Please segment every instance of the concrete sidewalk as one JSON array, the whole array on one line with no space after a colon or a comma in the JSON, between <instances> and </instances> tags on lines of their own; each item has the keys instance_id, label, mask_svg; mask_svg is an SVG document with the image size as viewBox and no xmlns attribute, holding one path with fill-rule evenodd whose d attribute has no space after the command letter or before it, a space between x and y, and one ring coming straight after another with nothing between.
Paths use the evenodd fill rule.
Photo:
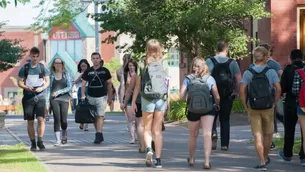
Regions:
<instances>
[{"instance_id":1,"label":"concrete sidewalk","mask_svg":"<svg viewBox=\"0 0 305 172\"><path fill-rule=\"evenodd\" d=\"M121 171L165 171L169 172L180 171L202 171L203 163L203 153L202 136L198 137L196 157L196 164L193 168L188 167L186 160L188 156L188 130L183 127L167 125L164 134L164 144L162 158L163 169L146 168L144 160L145 154L138 154L138 145L129 145L129 135L126 129L126 123L123 115L106 115L104 131L105 142L99 146L92 143L94 138L94 130L92 125L89 125L89 131L87 132L80 130L72 118L74 116L69 116L68 137L68 144L60 147L54 147L53 121L46 122L46 131L44 139L47 149L42 152L38 151L34 154L45 162L52 171L57 172L65 171L70 172L97 172L104 171L108 172ZM252 137L248 126L231 127L231 136L230 151L224 152L217 150L212 152L211 158L212 172L233 171L237 172L242 171L249 172L258 162L257 156L253 145L249 144L249 141ZM278 159L275 151L271 153L271 163L268 167L268 171L281 172L291 172L304 171L299 163L298 157L294 155L293 160L290 164L284 163ZM12 117L8 116L7 125L14 134L28 145L29 141L26 130L26 122L22 120L22 116L16 117ZM281 127L279 131L284 131ZM218 143L218 148L221 146Z\"/></svg>"}]
</instances>

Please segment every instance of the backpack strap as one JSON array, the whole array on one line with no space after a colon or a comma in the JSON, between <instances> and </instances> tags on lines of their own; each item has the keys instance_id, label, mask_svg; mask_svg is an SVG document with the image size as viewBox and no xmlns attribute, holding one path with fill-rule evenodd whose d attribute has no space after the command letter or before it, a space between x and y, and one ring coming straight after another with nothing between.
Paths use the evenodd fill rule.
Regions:
<instances>
[{"instance_id":1,"label":"backpack strap","mask_svg":"<svg viewBox=\"0 0 305 172\"><path fill-rule=\"evenodd\" d=\"M254 75L259 74L261 73L264 74L270 69L272 68L266 67L265 67L263 71L258 73L259 72L257 72L252 68L246 69Z\"/></svg>"},{"instance_id":2,"label":"backpack strap","mask_svg":"<svg viewBox=\"0 0 305 172\"><path fill-rule=\"evenodd\" d=\"M26 77L27 78L30 66L30 63L28 63L24 65L24 77L26 81Z\"/></svg>"},{"instance_id":3,"label":"backpack strap","mask_svg":"<svg viewBox=\"0 0 305 172\"><path fill-rule=\"evenodd\" d=\"M265 67L263 71L259 73L266 74L266 72L270 70L272 68L268 67Z\"/></svg>"},{"instance_id":4,"label":"backpack strap","mask_svg":"<svg viewBox=\"0 0 305 172\"><path fill-rule=\"evenodd\" d=\"M44 70L45 66L41 63L39 63L41 71L42 76L44 77L45 75L45 68Z\"/></svg>"},{"instance_id":5,"label":"backpack strap","mask_svg":"<svg viewBox=\"0 0 305 172\"><path fill-rule=\"evenodd\" d=\"M252 68L248 68L250 69L246 69L253 75L259 74Z\"/></svg>"},{"instance_id":6,"label":"backpack strap","mask_svg":"<svg viewBox=\"0 0 305 172\"><path fill-rule=\"evenodd\" d=\"M304 81L305 81L305 72L301 69L297 69L297 71Z\"/></svg>"},{"instance_id":7,"label":"backpack strap","mask_svg":"<svg viewBox=\"0 0 305 172\"><path fill-rule=\"evenodd\" d=\"M215 65L219 64L215 58L216 57L211 57L210 59L214 65L215 67Z\"/></svg>"}]
</instances>

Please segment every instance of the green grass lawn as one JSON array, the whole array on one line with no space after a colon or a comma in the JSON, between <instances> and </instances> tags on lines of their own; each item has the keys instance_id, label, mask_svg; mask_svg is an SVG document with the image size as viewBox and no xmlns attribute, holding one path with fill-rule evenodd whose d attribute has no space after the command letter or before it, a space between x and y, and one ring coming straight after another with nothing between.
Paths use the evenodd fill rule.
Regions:
<instances>
[{"instance_id":1,"label":"green grass lawn","mask_svg":"<svg viewBox=\"0 0 305 172\"><path fill-rule=\"evenodd\" d=\"M0 144L0 171L3 172L44 172L46 171L42 164L34 157L32 153L27 150L23 144L16 144L18 145L10 146L1 146Z\"/></svg>"},{"instance_id":2,"label":"green grass lawn","mask_svg":"<svg viewBox=\"0 0 305 172\"><path fill-rule=\"evenodd\" d=\"M301 144L301 138L299 137L298 136L295 140L293 149L293 153L298 154L302 145ZM284 145L284 138L282 137L278 139L274 139L273 142L276 146L277 151L278 150L282 150ZM254 140L252 138L250 141L250 144L254 144Z\"/></svg>"}]
</instances>

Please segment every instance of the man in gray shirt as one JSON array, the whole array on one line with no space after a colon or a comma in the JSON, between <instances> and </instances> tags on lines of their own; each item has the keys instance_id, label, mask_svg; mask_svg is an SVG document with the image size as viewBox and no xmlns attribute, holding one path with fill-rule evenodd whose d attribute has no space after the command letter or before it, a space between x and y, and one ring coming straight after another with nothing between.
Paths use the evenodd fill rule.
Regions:
<instances>
[{"instance_id":1,"label":"man in gray shirt","mask_svg":"<svg viewBox=\"0 0 305 172\"><path fill-rule=\"evenodd\" d=\"M244 72L240 88L240 97L244 107L247 111L250 123L252 133L254 137L255 142L255 146L258 156L260 162L259 165L255 166L254 169L262 171L267 171L267 166L270 162L270 158L268 156L270 150L270 146L274 129L274 124L273 126L274 118L274 103L278 101L280 97L281 93L281 87L279 81L276 71L265 64L269 56L267 49L260 46L254 49L253 55L256 61L253 67ZM259 92L267 96L271 96L273 99L268 99L272 101L269 107L261 107L259 108L255 107L255 103L251 104L251 100L256 100L260 96ZM260 83L254 82L253 78L259 74L256 74L262 72L266 72L263 73L268 80L269 84L263 85L261 79ZM256 86L250 83L261 84L256 89L262 90L262 92L255 90L255 91L251 91ZM273 95L272 91L274 87L276 90L275 99ZM255 92L256 97L251 97L253 92ZM256 102L265 101L260 99L261 100ZM265 91L269 89L269 91Z\"/></svg>"},{"instance_id":2,"label":"man in gray shirt","mask_svg":"<svg viewBox=\"0 0 305 172\"><path fill-rule=\"evenodd\" d=\"M45 149L42 139L45 129L45 125L44 121L46 105L45 95L45 91L49 84L49 71L45 68L43 64L39 63L39 54L40 52L38 48L34 47L30 51L30 55L31 61L23 66L20 70L18 76L18 86L23 89L23 94L22 103L24 114L24 120L27 120L27 129L31 142L31 146L30 150L35 151L36 149L35 132L34 124L35 114L38 121L38 138L37 145L41 151Z\"/></svg>"},{"instance_id":3,"label":"man in gray shirt","mask_svg":"<svg viewBox=\"0 0 305 172\"><path fill-rule=\"evenodd\" d=\"M215 79L218 89L220 96L220 109L215 116L213 127L212 136L213 142L212 149L215 150L217 145L217 133L216 126L217 116L219 115L220 124L221 130L221 149L225 151L229 149L230 131L230 115L232 107L233 101L235 99L238 97L239 89L239 83L241 79L241 74L240 69L236 61L227 57L228 51L228 45L225 41L220 41L217 45L217 53L215 57L212 57L206 60L210 72ZM233 83L228 86L227 84L224 85L220 83L222 79L223 75L227 75L223 78L229 77L230 83ZM224 74L220 72L220 70L225 70ZM229 90L225 92L222 90L226 90L229 89ZM226 71L224 68L227 68Z\"/></svg>"}]
</instances>

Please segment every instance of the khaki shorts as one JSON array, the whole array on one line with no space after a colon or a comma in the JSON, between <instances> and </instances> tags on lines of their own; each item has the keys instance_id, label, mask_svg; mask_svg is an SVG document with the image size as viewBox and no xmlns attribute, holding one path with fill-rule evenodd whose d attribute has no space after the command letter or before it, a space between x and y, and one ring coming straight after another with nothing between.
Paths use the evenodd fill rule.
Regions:
<instances>
[{"instance_id":1,"label":"khaki shorts","mask_svg":"<svg viewBox=\"0 0 305 172\"><path fill-rule=\"evenodd\" d=\"M107 104L107 96L101 97L93 97L87 96L88 102L92 105L96 106L97 111L98 115L99 116L103 116L103 117L105 116L105 112Z\"/></svg>"},{"instance_id":2,"label":"khaki shorts","mask_svg":"<svg viewBox=\"0 0 305 172\"><path fill-rule=\"evenodd\" d=\"M274 108L263 110L255 110L248 108L247 111L248 113L249 123L251 127L251 130L253 134L257 133L261 133L265 135L269 134L273 134L274 130Z\"/></svg>"}]
</instances>

